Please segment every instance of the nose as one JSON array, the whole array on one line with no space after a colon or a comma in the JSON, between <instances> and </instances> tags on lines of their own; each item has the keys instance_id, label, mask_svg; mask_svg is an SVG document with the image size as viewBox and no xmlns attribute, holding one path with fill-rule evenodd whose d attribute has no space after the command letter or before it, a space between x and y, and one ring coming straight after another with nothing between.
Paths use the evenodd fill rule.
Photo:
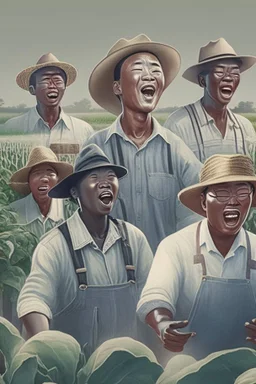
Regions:
<instances>
[{"instance_id":1,"label":"nose","mask_svg":"<svg viewBox=\"0 0 256 384\"><path fill-rule=\"evenodd\" d=\"M110 188L110 182L109 184L108 180L104 179L104 180L99 181L99 188Z\"/></svg>"},{"instance_id":2,"label":"nose","mask_svg":"<svg viewBox=\"0 0 256 384\"><path fill-rule=\"evenodd\" d=\"M151 72L149 68L145 66L143 69L142 78L143 80L152 81L154 80L154 77Z\"/></svg>"},{"instance_id":3,"label":"nose","mask_svg":"<svg viewBox=\"0 0 256 384\"><path fill-rule=\"evenodd\" d=\"M48 88L56 88L56 86L53 80L51 79L50 79L48 84Z\"/></svg>"},{"instance_id":4,"label":"nose","mask_svg":"<svg viewBox=\"0 0 256 384\"><path fill-rule=\"evenodd\" d=\"M48 176L46 175L42 175L40 179L42 182L46 182L46 184L49 180Z\"/></svg>"},{"instance_id":5,"label":"nose","mask_svg":"<svg viewBox=\"0 0 256 384\"><path fill-rule=\"evenodd\" d=\"M223 80L226 81L230 82L234 80L233 79L230 73L228 72L226 72L224 76Z\"/></svg>"},{"instance_id":6,"label":"nose","mask_svg":"<svg viewBox=\"0 0 256 384\"><path fill-rule=\"evenodd\" d=\"M240 203L236 196L237 195L232 195L228 203L228 205L240 205Z\"/></svg>"}]
</instances>

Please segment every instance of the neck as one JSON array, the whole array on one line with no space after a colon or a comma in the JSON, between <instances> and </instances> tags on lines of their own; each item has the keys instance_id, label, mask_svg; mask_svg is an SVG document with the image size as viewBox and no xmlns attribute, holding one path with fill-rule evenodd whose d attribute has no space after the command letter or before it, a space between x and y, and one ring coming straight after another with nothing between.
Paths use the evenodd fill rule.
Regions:
<instances>
[{"instance_id":1,"label":"neck","mask_svg":"<svg viewBox=\"0 0 256 384\"><path fill-rule=\"evenodd\" d=\"M141 146L151 135L153 130L152 123L152 118L150 113L136 112L130 110L124 109L121 119L122 128L125 133L136 145Z\"/></svg>"},{"instance_id":2,"label":"neck","mask_svg":"<svg viewBox=\"0 0 256 384\"><path fill-rule=\"evenodd\" d=\"M55 125L59 118L60 112L60 107L59 105L55 106L46 106L43 104L39 102L37 102L37 106L36 107L39 114L42 118L49 126L51 128Z\"/></svg>"},{"instance_id":3,"label":"neck","mask_svg":"<svg viewBox=\"0 0 256 384\"><path fill-rule=\"evenodd\" d=\"M108 217L107 215L99 216L92 215L89 211L82 209L80 212L80 216L83 222L87 228L92 237L100 239L104 239L106 237L106 233L108 228Z\"/></svg>"},{"instance_id":4,"label":"neck","mask_svg":"<svg viewBox=\"0 0 256 384\"><path fill-rule=\"evenodd\" d=\"M208 220L208 228L213 241L217 249L224 258L225 258L231 247L237 235L237 234L232 235L228 235L221 233L212 227Z\"/></svg>"},{"instance_id":5,"label":"neck","mask_svg":"<svg viewBox=\"0 0 256 384\"><path fill-rule=\"evenodd\" d=\"M48 214L50 210L51 205L51 201L52 199L48 197L45 197L47 198L41 200L37 200L34 198L36 202L37 203L40 210L40 211L45 218Z\"/></svg>"},{"instance_id":6,"label":"neck","mask_svg":"<svg viewBox=\"0 0 256 384\"><path fill-rule=\"evenodd\" d=\"M201 100L203 106L207 112L216 122L221 121L223 122L224 120L226 123L227 113L227 104L221 104L212 99L206 92L204 96Z\"/></svg>"}]
</instances>

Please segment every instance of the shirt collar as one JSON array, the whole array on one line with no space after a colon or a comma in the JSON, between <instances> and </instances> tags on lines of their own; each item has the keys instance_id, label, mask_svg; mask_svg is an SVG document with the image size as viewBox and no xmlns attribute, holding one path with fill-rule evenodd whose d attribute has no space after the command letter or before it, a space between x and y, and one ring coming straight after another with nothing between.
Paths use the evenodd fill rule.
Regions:
<instances>
[{"instance_id":1,"label":"shirt collar","mask_svg":"<svg viewBox=\"0 0 256 384\"><path fill-rule=\"evenodd\" d=\"M206 247L207 253L212 252L216 253L220 255L220 254L215 245L210 234L208 226L208 220L204 219L202 222L200 233L200 246L205 245ZM246 242L245 230L242 227L241 229L237 235L226 257L227 259L227 256L234 256L236 251L240 247L246 248L247 245Z\"/></svg>"},{"instance_id":2,"label":"shirt collar","mask_svg":"<svg viewBox=\"0 0 256 384\"><path fill-rule=\"evenodd\" d=\"M29 224L36 220L38 220L43 221L42 214L40 210L38 205L34 199L32 193L30 193L26 198L26 202L24 206L25 212L25 216L26 224ZM60 199L52 199L50 209L45 219L45 220L50 219L55 222L57 222L64 219L64 214L63 201Z\"/></svg>"},{"instance_id":3,"label":"shirt collar","mask_svg":"<svg viewBox=\"0 0 256 384\"><path fill-rule=\"evenodd\" d=\"M203 99L198 99L194 104L196 114L198 119L199 119L200 125L201 127L206 126L207 126L210 121L214 121L214 120L207 112L204 108L201 101ZM228 115L228 125L232 127L234 126L239 129L239 125L237 121L234 117L232 111L228 108L227 107Z\"/></svg>"},{"instance_id":4,"label":"shirt collar","mask_svg":"<svg viewBox=\"0 0 256 384\"><path fill-rule=\"evenodd\" d=\"M119 115L117 118L108 129L108 132L106 137L105 144L107 143L110 138L113 134L117 134L127 141L130 141L128 137L125 134L122 128L121 123L121 116L123 115ZM153 124L153 131L151 135L148 139L147 142L152 140L153 139L158 135L162 137L168 144L169 142L167 136L167 132L165 128L160 125L156 119L152 116Z\"/></svg>"},{"instance_id":5,"label":"shirt collar","mask_svg":"<svg viewBox=\"0 0 256 384\"><path fill-rule=\"evenodd\" d=\"M67 221L68 226L74 250L80 249L88 245L88 244L95 243L91 235L82 220L79 213L79 208ZM107 235L104 244L103 248L103 252L106 252L117 240L121 238L119 231L115 225L112 220L109 220L109 227Z\"/></svg>"},{"instance_id":6,"label":"shirt collar","mask_svg":"<svg viewBox=\"0 0 256 384\"><path fill-rule=\"evenodd\" d=\"M33 129L38 122L40 119L46 125L47 125L46 123L40 115L37 110L36 106L35 106L30 109L29 114L30 114L29 119L30 122ZM66 127L67 128L70 130L69 124L70 122L69 117L68 115L64 113L64 112L60 107L60 113L59 118L55 125L57 125L59 121L61 121L62 120Z\"/></svg>"}]
</instances>

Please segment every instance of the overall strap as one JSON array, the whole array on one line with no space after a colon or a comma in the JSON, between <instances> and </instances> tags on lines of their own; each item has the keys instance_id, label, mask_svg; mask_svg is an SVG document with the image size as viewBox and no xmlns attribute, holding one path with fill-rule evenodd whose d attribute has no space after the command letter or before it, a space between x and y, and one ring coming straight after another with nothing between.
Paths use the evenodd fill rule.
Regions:
<instances>
[{"instance_id":1,"label":"overall strap","mask_svg":"<svg viewBox=\"0 0 256 384\"><path fill-rule=\"evenodd\" d=\"M74 250L73 247L71 238L69 230L66 221L59 226L58 227L58 228L64 237L67 243L71 257L73 262L74 268L78 278L79 288L80 289L82 290L87 288L87 276L86 274L87 270L85 266L84 265L81 250Z\"/></svg>"},{"instance_id":2,"label":"overall strap","mask_svg":"<svg viewBox=\"0 0 256 384\"><path fill-rule=\"evenodd\" d=\"M173 175L173 168L172 164L171 151L171 146L169 142L167 145L167 153L168 169L168 174Z\"/></svg>"},{"instance_id":3,"label":"overall strap","mask_svg":"<svg viewBox=\"0 0 256 384\"><path fill-rule=\"evenodd\" d=\"M248 233L249 232L245 231L246 239L247 258L247 264L246 275L246 279L250 280L250 275L251 269L256 269L256 260L252 260L251 255L251 245Z\"/></svg>"},{"instance_id":4,"label":"overall strap","mask_svg":"<svg viewBox=\"0 0 256 384\"><path fill-rule=\"evenodd\" d=\"M126 223L122 220L118 220L110 216L109 217L114 223L116 225L121 236L122 246L123 256L126 269L127 273L127 280L130 281L135 282L135 266L133 265L132 252L129 242L129 240L127 228Z\"/></svg>"},{"instance_id":5,"label":"overall strap","mask_svg":"<svg viewBox=\"0 0 256 384\"><path fill-rule=\"evenodd\" d=\"M243 154L246 155L246 151L245 140L243 130L237 118L233 112L231 112L228 108L228 114L229 118L234 122L232 123L236 122L239 128L242 139L243 150ZM235 126L233 124L233 129L235 140L236 149L236 153L239 153L238 150L237 135L235 130Z\"/></svg>"},{"instance_id":6,"label":"overall strap","mask_svg":"<svg viewBox=\"0 0 256 384\"><path fill-rule=\"evenodd\" d=\"M205 161L204 144L201 132L200 125L195 112L191 104L188 105L183 107L186 109L186 110L188 114L191 121L192 126L197 145L199 152L199 157L201 162ZM198 132L200 137L201 145L199 144L197 132ZM202 149L201 147L202 145Z\"/></svg>"},{"instance_id":7,"label":"overall strap","mask_svg":"<svg viewBox=\"0 0 256 384\"><path fill-rule=\"evenodd\" d=\"M196 236L196 253L194 256L194 264L199 264L199 262L202 266L202 275L205 276L206 276L206 268L205 259L203 254L201 254L200 245L200 230L202 222L199 222L198 227L197 225Z\"/></svg>"}]
</instances>

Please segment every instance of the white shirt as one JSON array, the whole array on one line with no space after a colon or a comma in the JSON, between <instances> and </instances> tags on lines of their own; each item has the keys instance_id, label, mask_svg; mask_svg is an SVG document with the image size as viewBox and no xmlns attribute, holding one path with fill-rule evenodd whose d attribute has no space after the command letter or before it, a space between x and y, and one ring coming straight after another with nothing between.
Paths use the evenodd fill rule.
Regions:
<instances>
[{"instance_id":1,"label":"white shirt","mask_svg":"<svg viewBox=\"0 0 256 384\"><path fill-rule=\"evenodd\" d=\"M177 320L187 320L190 312L202 279L202 268L201 264L194 264L194 256L196 253L196 231L198 223L195 223L169 236L162 241L158 248L145 286L142 292L141 296L137 309L138 314L143 322L147 314L154 309L162 307L169 309ZM247 255L245 230L242 228L236 237L232 246L225 258L219 253L214 244L208 229L207 219L203 219L200 232L200 240L201 252L205 258L207 275L215 277L245 279L246 275ZM256 235L248 232L249 238L251 243L252 259L256 260ZM256 270L251 270L251 281L255 297L256 297Z\"/></svg>"},{"instance_id":2,"label":"white shirt","mask_svg":"<svg viewBox=\"0 0 256 384\"><path fill-rule=\"evenodd\" d=\"M48 147L53 143L70 144L77 144L82 145L84 141L88 139L94 131L92 127L89 124L82 120L65 114L62 109L60 113L59 119L54 126L50 129L47 123L42 118L37 111L36 107L33 107L26 113L8 120L4 125L3 129L12 132L20 132L26 134L37 135L35 139L33 136L33 141L38 141L38 144Z\"/></svg>"},{"instance_id":3,"label":"white shirt","mask_svg":"<svg viewBox=\"0 0 256 384\"><path fill-rule=\"evenodd\" d=\"M17 306L18 317L21 317L31 312L39 312L51 319L53 315L59 312L67 306L75 298L78 287L78 280L67 244L59 230L56 227L41 240L33 254L31 271L20 293ZM87 269L87 277L88 285L108 285L121 284L127 282L127 275L123 257L122 248L121 237L115 224L110 220L108 233L102 250L99 249L81 219L78 210L67 220L74 250L81 249L83 260ZM135 277L138 285L138 289L142 289L146 281L151 265L153 257L151 250L144 235L139 229L126 222L135 270Z\"/></svg>"},{"instance_id":4,"label":"white shirt","mask_svg":"<svg viewBox=\"0 0 256 384\"><path fill-rule=\"evenodd\" d=\"M181 138L194 153L199 160L203 162L212 155L217 154L232 154L236 153L245 154L250 154L250 145L256 141L256 133L252 124L248 119L243 116L232 113L228 108L228 116L226 130L224 138L219 130L216 126L214 120L206 111L202 105L201 100L199 100L192 104L194 113L190 111L194 125L193 125L188 112L184 106L178 109L171 114L163 125Z\"/></svg>"}]
</instances>

